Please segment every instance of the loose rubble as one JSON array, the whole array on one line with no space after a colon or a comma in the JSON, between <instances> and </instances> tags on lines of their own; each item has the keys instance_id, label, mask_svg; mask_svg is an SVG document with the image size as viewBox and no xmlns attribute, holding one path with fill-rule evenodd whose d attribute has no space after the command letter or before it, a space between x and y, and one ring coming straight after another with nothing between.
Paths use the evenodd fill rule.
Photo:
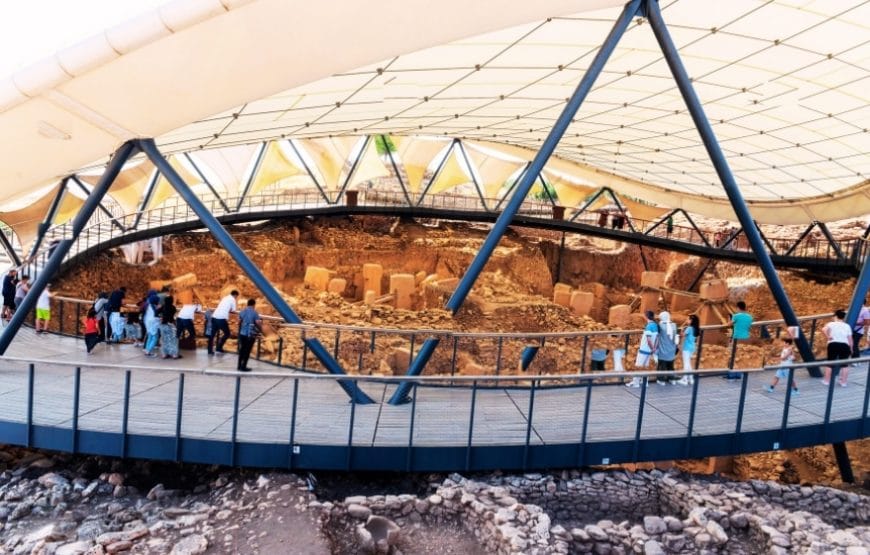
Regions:
<instances>
[{"instance_id":1,"label":"loose rubble","mask_svg":"<svg viewBox=\"0 0 870 555\"><path fill-rule=\"evenodd\" d=\"M9 463L0 475L0 552L15 555L101 555L117 553L190 555L206 553L411 553L595 554L662 553L866 553L870 540L870 496L821 486L791 485L759 480L737 482L670 471L564 471L558 474L490 475L469 478L459 475L431 476L419 492L402 494L355 495L338 499L318 496L316 481L281 472L261 474L210 467L175 469L191 482L182 490L159 483L143 489L140 480L150 463L129 463L100 459L98 465L114 471L84 478L96 458L54 457L24 450L13 450L17 458L9 461L9 449L2 451Z\"/></svg>"}]
</instances>

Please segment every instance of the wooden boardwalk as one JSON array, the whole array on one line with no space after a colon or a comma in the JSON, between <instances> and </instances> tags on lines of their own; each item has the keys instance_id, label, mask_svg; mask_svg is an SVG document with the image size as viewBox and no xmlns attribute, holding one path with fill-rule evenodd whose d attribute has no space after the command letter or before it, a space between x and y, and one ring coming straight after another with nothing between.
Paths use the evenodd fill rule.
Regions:
<instances>
[{"instance_id":1,"label":"wooden boardwalk","mask_svg":"<svg viewBox=\"0 0 870 555\"><path fill-rule=\"evenodd\" d=\"M236 356L210 357L201 351L176 361L145 358L133 345L98 346L94 355L86 356L82 340L52 335L37 336L31 329L22 329L9 351L8 356L44 360L35 366L33 424L72 429L75 367L66 364L89 365L81 370L78 429L118 433L122 431L125 370L99 365L148 366L131 370L128 433L171 437L175 435L179 374L185 372L181 435L185 438L232 441ZM379 403L352 407L347 396L334 381L306 379L306 375L253 362L254 369L269 372L271 376L241 375L236 441L258 443L287 443L290 435L294 384L298 385L295 444L345 446L384 447L466 446L468 442L473 392L470 387L419 386L411 438L411 405L392 406L383 402L392 395L396 384L361 382L362 389ZM526 388L477 388L471 441L474 446L524 445L529 432L529 445L575 444L581 441L587 387L537 388L529 427L530 390ZM611 384L591 388L587 442L634 440L641 390ZM650 384L646 394L640 439L687 437L692 388ZM710 375L700 381L692 436L727 434L735 432L741 385ZM785 395L782 381L773 395L762 390L772 377L771 371L749 374L742 431L777 430L781 428ZM0 358L0 421L23 423L27 421L28 363ZM792 397L788 415L788 427L823 423L828 387L798 370L799 397ZM860 419L864 409L867 367L852 369L848 388L834 387L830 422ZM348 434L353 411L352 439ZM206 369L227 374L203 373Z\"/></svg>"}]
</instances>

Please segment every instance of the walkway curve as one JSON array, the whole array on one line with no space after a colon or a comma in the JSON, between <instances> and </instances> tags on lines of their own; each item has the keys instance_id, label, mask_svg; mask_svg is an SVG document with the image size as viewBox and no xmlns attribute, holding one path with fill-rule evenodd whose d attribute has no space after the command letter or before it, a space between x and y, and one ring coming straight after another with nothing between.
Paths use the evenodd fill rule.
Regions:
<instances>
[{"instance_id":1,"label":"walkway curve","mask_svg":"<svg viewBox=\"0 0 870 555\"><path fill-rule=\"evenodd\" d=\"M207 205L223 224L242 223L267 219L321 215L328 216L373 215L485 222L494 222L500 212L489 208L498 204L498 200L460 195L431 195L423 198L424 204L408 203L404 193L367 192L352 203L340 204L328 202L318 190L280 194L259 195L245 198L238 210L228 211L218 199L212 198ZM736 248L717 248L695 228L676 225L669 235L666 226L638 219L632 219L632 225L647 232L608 228L597 225L597 214L581 214L577 221L554 217L554 206L548 202L527 201L514 220L514 225L595 236L639 245L676 251L705 258L754 264L755 254L740 245ZM204 228L187 205L175 204L100 222L84 229L65 260L64 267L68 267L82 256L131 242L164 235ZM777 267L857 275L858 261L864 259L864 241L853 240L839 243L836 249L829 245L820 252L818 243L801 246L794 255L771 253L772 260ZM65 224L50 229L30 265L29 271L32 277L43 266L49 253L51 240L71 238L71 227ZM227 205L236 207L238 198L223 201ZM780 250L787 249L788 242L774 245Z\"/></svg>"},{"instance_id":2,"label":"walkway curve","mask_svg":"<svg viewBox=\"0 0 870 555\"><path fill-rule=\"evenodd\" d=\"M400 406L350 404L334 377L281 371L257 372L242 376L230 370L234 357L210 359L201 353L183 360L184 366L160 369L139 366L140 351L130 346L105 346L96 356L85 356L80 341L23 331L13 344L13 357L0 358L0 442L69 452L241 466L357 470L437 471L507 469L522 470L727 455L801 447L866 437L870 356L860 359L847 388L828 386L799 372L800 396L763 392L774 369L745 370L741 381L724 381L719 370L697 373L696 387L648 385L637 389L622 387L620 374L566 375L547 377L456 377L473 387L439 387L433 378L413 378L412 403ZM402 379L350 376L374 399L387 399ZM47 357L37 361L25 356L40 349ZM657 373L633 373L653 380Z\"/></svg>"}]
</instances>

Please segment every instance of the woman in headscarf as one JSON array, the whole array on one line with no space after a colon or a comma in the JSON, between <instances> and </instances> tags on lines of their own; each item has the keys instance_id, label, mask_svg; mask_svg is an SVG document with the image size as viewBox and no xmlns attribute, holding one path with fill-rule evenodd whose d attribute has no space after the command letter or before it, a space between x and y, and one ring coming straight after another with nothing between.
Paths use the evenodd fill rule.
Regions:
<instances>
[{"instance_id":1,"label":"woman in headscarf","mask_svg":"<svg viewBox=\"0 0 870 555\"><path fill-rule=\"evenodd\" d=\"M158 343L160 320L158 313L159 298L156 291L152 289L148 293L145 300L145 304L143 321L146 332L146 338L143 352L145 356L154 357L157 355L152 352Z\"/></svg>"}]
</instances>

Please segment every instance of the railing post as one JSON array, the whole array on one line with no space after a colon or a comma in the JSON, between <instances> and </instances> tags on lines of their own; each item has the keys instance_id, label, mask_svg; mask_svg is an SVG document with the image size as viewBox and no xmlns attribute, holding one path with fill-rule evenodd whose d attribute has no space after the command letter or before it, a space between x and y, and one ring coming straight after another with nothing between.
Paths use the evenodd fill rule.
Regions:
<instances>
[{"instance_id":1,"label":"railing post","mask_svg":"<svg viewBox=\"0 0 870 555\"><path fill-rule=\"evenodd\" d=\"M586 381L586 391L584 407L582 428L580 445L578 451L577 467L581 467L585 465L585 449L588 430L588 424L591 401L591 393L593 385L593 381L590 379Z\"/></svg>"},{"instance_id":2,"label":"railing post","mask_svg":"<svg viewBox=\"0 0 870 555\"><path fill-rule=\"evenodd\" d=\"M73 408L71 431L71 444L71 452L75 455L78 451L78 432L79 418L80 396L80 389L81 367L76 367L74 375Z\"/></svg>"},{"instance_id":3,"label":"railing post","mask_svg":"<svg viewBox=\"0 0 870 555\"><path fill-rule=\"evenodd\" d=\"M584 338L581 356L580 373L585 373L586 367L586 358L589 340L589 336L585 334Z\"/></svg>"},{"instance_id":4,"label":"railing post","mask_svg":"<svg viewBox=\"0 0 870 555\"><path fill-rule=\"evenodd\" d=\"M532 380L529 396L529 400L527 420L527 425L523 456L523 470L528 469L528 457L530 445L530 439L533 422L533 417L534 403L537 380Z\"/></svg>"},{"instance_id":5,"label":"railing post","mask_svg":"<svg viewBox=\"0 0 870 555\"><path fill-rule=\"evenodd\" d=\"M497 344L497 349L496 364L495 373L497 377L500 373L503 348L503 336L499 336Z\"/></svg>"},{"instance_id":6,"label":"railing post","mask_svg":"<svg viewBox=\"0 0 870 555\"><path fill-rule=\"evenodd\" d=\"M417 383L412 384L412 393L410 422L406 464L406 472L411 472L413 467L413 441L417 396Z\"/></svg>"},{"instance_id":7,"label":"railing post","mask_svg":"<svg viewBox=\"0 0 870 555\"><path fill-rule=\"evenodd\" d=\"M346 462L346 470L349 472L352 468L353 439L353 435L355 422L356 402L354 396L351 396L351 409L349 421L347 445Z\"/></svg>"},{"instance_id":8,"label":"railing post","mask_svg":"<svg viewBox=\"0 0 870 555\"><path fill-rule=\"evenodd\" d=\"M457 354L458 341L458 337L454 335L453 340L451 362L451 377L455 375L456 370Z\"/></svg>"},{"instance_id":9,"label":"railing post","mask_svg":"<svg viewBox=\"0 0 870 555\"><path fill-rule=\"evenodd\" d=\"M280 366L282 365L283 347L283 337L279 336L278 341L277 365Z\"/></svg>"},{"instance_id":10,"label":"railing post","mask_svg":"<svg viewBox=\"0 0 870 555\"><path fill-rule=\"evenodd\" d=\"M738 410L735 428L735 435L739 435L741 433L746 393L748 382L748 373L742 372L741 387L738 404Z\"/></svg>"},{"instance_id":11,"label":"railing post","mask_svg":"<svg viewBox=\"0 0 870 555\"><path fill-rule=\"evenodd\" d=\"M66 303L62 300L58 302L60 303L59 310L59 334L63 336L64 330L64 307Z\"/></svg>"},{"instance_id":12,"label":"railing post","mask_svg":"<svg viewBox=\"0 0 870 555\"><path fill-rule=\"evenodd\" d=\"M182 424L183 409L184 389L185 375L182 371L179 375L179 378L177 396L176 415L175 438L175 461L180 462L182 458L181 436Z\"/></svg>"},{"instance_id":13,"label":"railing post","mask_svg":"<svg viewBox=\"0 0 870 555\"><path fill-rule=\"evenodd\" d=\"M789 368L787 380L785 386L785 398L781 423L779 444L780 442L780 448L785 448L785 439L788 422L788 418L792 393L792 385L794 377L794 368Z\"/></svg>"},{"instance_id":14,"label":"railing post","mask_svg":"<svg viewBox=\"0 0 870 555\"><path fill-rule=\"evenodd\" d=\"M473 436L474 420L476 404L477 386L477 380L474 380L472 384L472 392L468 434L467 440L465 468L466 471L470 470L471 466L471 455Z\"/></svg>"},{"instance_id":15,"label":"railing post","mask_svg":"<svg viewBox=\"0 0 870 555\"><path fill-rule=\"evenodd\" d=\"M129 413L130 388L131 378L131 370L125 370L123 406L122 421L122 433L121 458L126 458L127 454L128 433Z\"/></svg>"},{"instance_id":16,"label":"railing post","mask_svg":"<svg viewBox=\"0 0 870 555\"><path fill-rule=\"evenodd\" d=\"M81 304L76 302L76 314L75 318L76 322L75 327L75 335L77 338L80 334L81 318Z\"/></svg>"},{"instance_id":17,"label":"railing post","mask_svg":"<svg viewBox=\"0 0 870 555\"><path fill-rule=\"evenodd\" d=\"M28 378L27 401L27 418L26 422L27 426L26 433L26 440L25 444L28 448L32 447L33 429L33 415L34 393L35 371L35 365L32 363L28 365Z\"/></svg>"},{"instance_id":18,"label":"railing post","mask_svg":"<svg viewBox=\"0 0 870 555\"><path fill-rule=\"evenodd\" d=\"M291 420L289 442L290 450L288 460L288 468L292 470L294 467L294 457L296 449L295 444L295 437L296 423L297 409L298 393L299 379L295 378L293 382L292 402L291 409Z\"/></svg>"},{"instance_id":19,"label":"railing post","mask_svg":"<svg viewBox=\"0 0 870 555\"><path fill-rule=\"evenodd\" d=\"M866 424L868 412L868 404L870 404L870 361L867 364L867 373L865 379L865 392L863 404L861 424L861 432L862 437L866 437Z\"/></svg>"},{"instance_id":20,"label":"railing post","mask_svg":"<svg viewBox=\"0 0 870 555\"><path fill-rule=\"evenodd\" d=\"M701 375L696 375L693 380L692 387L692 394L690 403L689 416L687 427L687 431L685 455L686 458L690 458L691 445L695 416L698 392Z\"/></svg>"},{"instance_id":21,"label":"railing post","mask_svg":"<svg viewBox=\"0 0 870 555\"><path fill-rule=\"evenodd\" d=\"M817 319L813 317L811 325L811 330L809 343L811 349L814 349L814 341L816 333L817 327Z\"/></svg>"},{"instance_id":22,"label":"railing post","mask_svg":"<svg viewBox=\"0 0 870 555\"><path fill-rule=\"evenodd\" d=\"M240 391L241 377L238 375L235 379L233 410L232 420L231 441L230 466L235 466L238 422L239 411Z\"/></svg>"},{"instance_id":23,"label":"railing post","mask_svg":"<svg viewBox=\"0 0 870 555\"><path fill-rule=\"evenodd\" d=\"M645 375L642 379L637 419L633 448L633 462L637 462L639 455L639 445L642 428L643 417L646 394L649 381L648 382L649 377Z\"/></svg>"},{"instance_id":24,"label":"railing post","mask_svg":"<svg viewBox=\"0 0 870 555\"><path fill-rule=\"evenodd\" d=\"M830 419L834 390L839 372L834 372L832 367L831 378L828 385L828 389L823 423L824 429L824 439L827 438L827 430Z\"/></svg>"}]
</instances>

